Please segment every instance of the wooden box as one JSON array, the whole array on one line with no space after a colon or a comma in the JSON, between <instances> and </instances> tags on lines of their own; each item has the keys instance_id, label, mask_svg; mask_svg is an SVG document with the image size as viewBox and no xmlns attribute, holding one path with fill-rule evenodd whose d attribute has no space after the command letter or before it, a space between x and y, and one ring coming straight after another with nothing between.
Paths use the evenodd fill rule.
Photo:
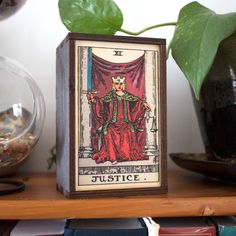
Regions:
<instances>
[{"instance_id":1,"label":"wooden box","mask_svg":"<svg viewBox=\"0 0 236 236\"><path fill-rule=\"evenodd\" d=\"M167 153L166 122L166 61L165 40L161 39L98 35L92 35L73 33L69 33L57 49L56 111L57 143L57 188L66 196L72 198L84 196L100 196L137 195L155 193L165 193L167 189L166 163Z\"/></svg>"}]
</instances>

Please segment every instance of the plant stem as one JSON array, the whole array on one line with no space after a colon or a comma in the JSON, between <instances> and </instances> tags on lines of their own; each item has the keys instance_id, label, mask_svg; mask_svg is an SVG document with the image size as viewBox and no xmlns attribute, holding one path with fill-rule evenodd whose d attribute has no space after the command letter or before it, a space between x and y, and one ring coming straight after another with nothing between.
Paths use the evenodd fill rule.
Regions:
<instances>
[{"instance_id":1,"label":"plant stem","mask_svg":"<svg viewBox=\"0 0 236 236\"><path fill-rule=\"evenodd\" d=\"M121 28L119 31L127 34L136 36L141 34L146 31L156 28L167 26L172 26L170 25L176 26L177 23L175 22L171 22L167 23L159 24L148 27L145 28L137 32L132 32Z\"/></svg>"}]
</instances>

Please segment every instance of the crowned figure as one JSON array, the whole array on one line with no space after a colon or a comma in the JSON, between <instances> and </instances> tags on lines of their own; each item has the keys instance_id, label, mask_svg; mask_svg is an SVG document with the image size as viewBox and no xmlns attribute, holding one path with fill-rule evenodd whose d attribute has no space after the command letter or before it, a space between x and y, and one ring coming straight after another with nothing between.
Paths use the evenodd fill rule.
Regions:
<instances>
[{"instance_id":1,"label":"crowned figure","mask_svg":"<svg viewBox=\"0 0 236 236\"><path fill-rule=\"evenodd\" d=\"M92 159L94 159L96 163L102 163L109 160L112 164L116 164L117 162L130 161L147 160L148 158L144 153L143 147L139 145L137 135L138 129L138 125L144 117L146 110L151 110L150 105L138 97L126 91L126 78L123 76L112 76L112 90L103 97L99 98L92 93L88 93L87 96L88 101L92 104L93 117L101 124L101 129L102 141L100 149L96 152L92 154Z\"/></svg>"}]
</instances>

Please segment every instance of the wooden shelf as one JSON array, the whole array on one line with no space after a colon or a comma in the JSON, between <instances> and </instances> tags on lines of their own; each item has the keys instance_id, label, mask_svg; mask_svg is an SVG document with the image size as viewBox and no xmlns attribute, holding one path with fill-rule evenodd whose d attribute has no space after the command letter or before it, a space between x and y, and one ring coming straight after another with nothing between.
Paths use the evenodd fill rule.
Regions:
<instances>
[{"instance_id":1,"label":"wooden shelf","mask_svg":"<svg viewBox=\"0 0 236 236\"><path fill-rule=\"evenodd\" d=\"M150 216L154 217L183 216L236 215L236 190L235 185L228 184L215 180L210 180L187 171L182 170L169 172L168 181L169 190L168 194L140 196L119 197L88 199L67 199L60 193L56 191L55 175L42 173L26 174L22 174L11 178L25 181L26 186L26 190L23 192L0 197L0 219L36 219L71 218L102 218L125 217L137 217Z\"/></svg>"}]
</instances>

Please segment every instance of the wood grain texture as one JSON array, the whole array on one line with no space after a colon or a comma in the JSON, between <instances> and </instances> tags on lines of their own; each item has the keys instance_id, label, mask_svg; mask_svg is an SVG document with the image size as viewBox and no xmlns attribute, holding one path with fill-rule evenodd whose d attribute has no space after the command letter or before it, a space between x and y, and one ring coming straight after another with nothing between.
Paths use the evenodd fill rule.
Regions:
<instances>
[{"instance_id":1,"label":"wood grain texture","mask_svg":"<svg viewBox=\"0 0 236 236\"><path fill-rule=\"evenodd\" d=\"M185 171L169 172L169 192L165 194L139 196L119 197L94 198L72 199L67 199L60 193L56 191L56 183L54 174L35 173L33 174L23 174L11 178L16 179L23 180L27 189L23 192L0 197L0 219L36 219L71 218L99 218L130 217L137 217L150 216L155 217L182 216L222 215L236 215L236 190L235 186L214 180L210 180L200 176Z\"/></svg>"}]
</instances>

